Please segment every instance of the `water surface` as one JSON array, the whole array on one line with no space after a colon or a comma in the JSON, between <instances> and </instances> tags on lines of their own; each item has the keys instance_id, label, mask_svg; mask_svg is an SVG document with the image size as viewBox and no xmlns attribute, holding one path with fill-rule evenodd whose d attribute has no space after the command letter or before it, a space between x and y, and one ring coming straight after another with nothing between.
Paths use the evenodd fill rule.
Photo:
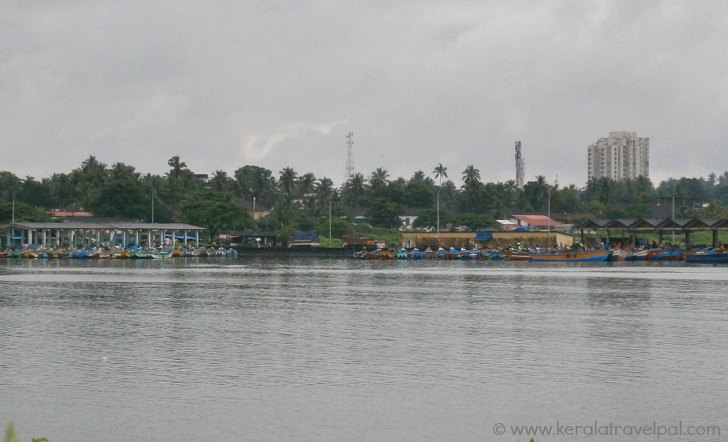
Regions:
<instances>
[{"instance_id":1,"label":"water surface","mask_svg":"<svg viewBox=\"0 0 728 442\"><path fill-rule=\"evenodd\" d=\"M378 262L326 259L241 260L198 259L141 261L5 260L0 263L0 420L13 420L24 440L45 435L52 441L366 440L387 441L522 441L531 437L511 435L510 426L567 424L664 425L718 425L724 437L673 437L660 440L724 440L728 431L728 328L726 290L728 267L578 265L480 262ZM561 435L535 439L559 441L657 440L653 437L573 437ZM502 422L505 435L493 433Z\"/></svg>"}]
</instances>

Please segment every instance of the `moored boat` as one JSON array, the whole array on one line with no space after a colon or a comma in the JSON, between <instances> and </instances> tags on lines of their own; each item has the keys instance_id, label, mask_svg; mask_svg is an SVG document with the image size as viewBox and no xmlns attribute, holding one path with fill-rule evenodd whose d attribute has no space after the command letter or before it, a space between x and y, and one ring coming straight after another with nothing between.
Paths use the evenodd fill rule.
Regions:
<instances>
[{"instance_id":1,"label":"moored boat","mask_svg":"<svg viewBox=\"0 0 728 442\"><path fill-rule=\"evenodd\" d=\"M728 252L724 252L706 251L708 252L689 254L685 255L686 262L691 263L716 264L728 264Z\"/></svg>"},{"instance_id":2,"label":"moored boat","mask_svg":"<svg viewBox=\"0 0 728 442\"><path fill-rule=\"evenodd\" d=\"M611 254L611 250L602 249L602 250L579 252L571 252L548 254L538 254L530 255L530 260L534 262L596 262L607 261Z\"/></svg>"}]
</instances>

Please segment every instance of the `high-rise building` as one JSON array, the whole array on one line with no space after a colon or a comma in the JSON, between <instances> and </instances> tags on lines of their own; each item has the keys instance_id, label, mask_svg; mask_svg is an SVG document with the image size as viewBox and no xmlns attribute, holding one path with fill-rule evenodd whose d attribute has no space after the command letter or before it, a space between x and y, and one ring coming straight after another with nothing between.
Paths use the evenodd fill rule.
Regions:
<instances>
[{"instance_id":1,"label":"high-rise building","mask_svg":"<svg viewBox=\"0 0 728 442\"><path fill-rule=\"evenodd\" d=\"M643 137L638 137L636 132L618 131L620 132L610 132L608 138L600 138L588 148L588 179L606 177L618 181L635 178L642 176L649 178L649 138Z\"/></svg>"}]
</instances>

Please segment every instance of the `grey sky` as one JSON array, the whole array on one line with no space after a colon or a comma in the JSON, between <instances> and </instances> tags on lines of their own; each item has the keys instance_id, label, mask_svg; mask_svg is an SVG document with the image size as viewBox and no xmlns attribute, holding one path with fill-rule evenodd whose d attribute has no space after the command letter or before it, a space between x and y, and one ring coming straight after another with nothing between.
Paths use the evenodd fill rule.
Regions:
<instances>
[{"instance_id":1,"label":"grey sky","mask_svg":"<svg viewBox=\"0 0 728 442\"><path fill-rule=\"evenodd\" d=\"M168 159L177 154L196 173L229 172L249 163L278 171L287 166L341 183L346 170L345 133L353 131L355 169L367 176L378 166L387 169L392 177L409 177L418 169L431 176L436 164L442 162L457 185L466 166L473 163L485 181L514 179L514 140L522 140L528 181L538 174L582 187L586 180L587 145L611 131L629 130L650 138L651 175L655 184L669 176L703 176L728 170L728 156L724 155L728 133L728 3L720 1L309 1L28 1L0 0L0 169L41 178L76 168L91 154L109 165L121 160L142 172L165 173Z\"/></svg>"}]
</instances>

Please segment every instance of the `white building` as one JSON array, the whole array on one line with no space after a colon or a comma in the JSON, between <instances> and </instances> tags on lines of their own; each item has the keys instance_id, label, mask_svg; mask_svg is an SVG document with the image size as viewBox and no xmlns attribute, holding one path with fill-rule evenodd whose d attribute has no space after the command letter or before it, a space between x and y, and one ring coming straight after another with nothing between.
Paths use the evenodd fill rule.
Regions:
<instances>
[{"instance_id":1,"label":"white building","mask_svg":"<svg viewBox=\"0 0 728 442\"><path fill-rule=\"evenodd\" d=\"M649 138L638 137L636 132L619 131L621 132L610 132L608 138L600 138L588 148L588 179L606 177L618 181L635 178L642 176L649 178Z\"/></svg>"}]
</instances>

